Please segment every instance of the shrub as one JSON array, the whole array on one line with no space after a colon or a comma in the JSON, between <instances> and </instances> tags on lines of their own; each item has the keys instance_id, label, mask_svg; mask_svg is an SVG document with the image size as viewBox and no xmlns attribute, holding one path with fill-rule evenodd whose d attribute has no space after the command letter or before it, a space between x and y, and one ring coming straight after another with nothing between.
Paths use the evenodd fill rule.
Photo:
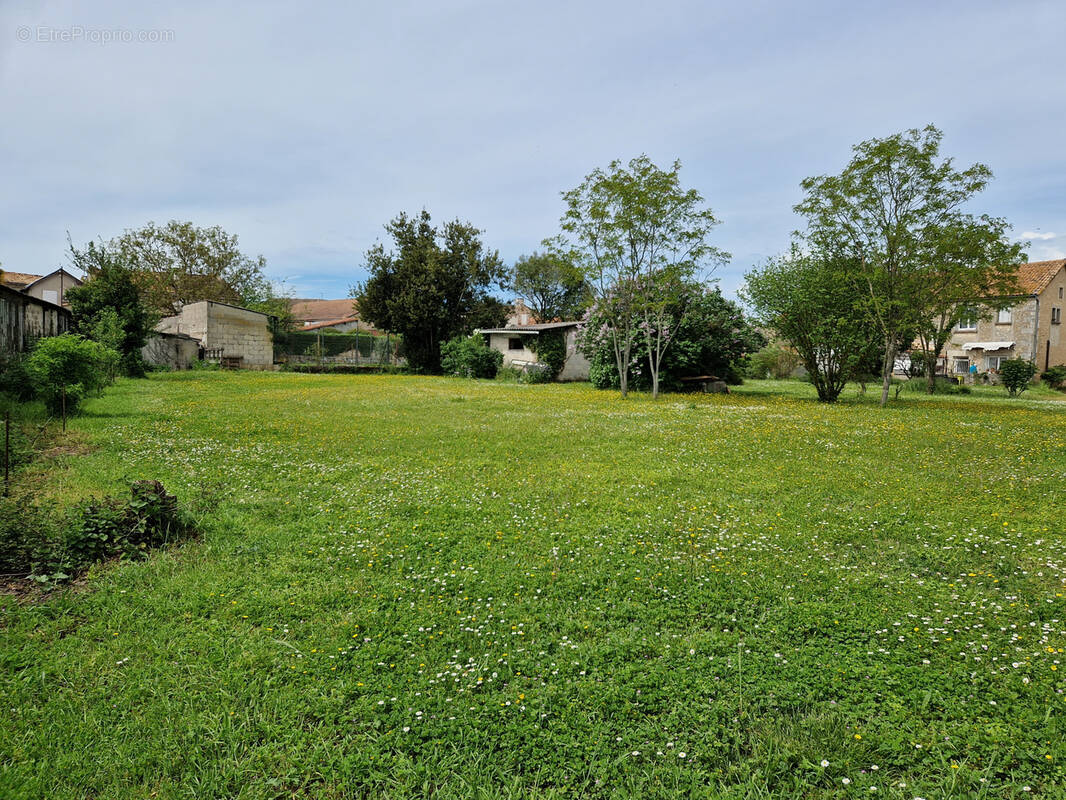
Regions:
<instances>
[{"instance_id":1,"label":"shrub","mask_svg":"<svg viewBox=\"0 0 1066 800\"><path fill-rule=\"evenodd\" d=\"M116 557L131 559L144 558L148 550L194 535L195 527L191 518L178 507L177 501L158 481L138 481L132 484L129 500L111 497L90 501L72 509L58 533L35 534L26 560L21 571L31 571L38 579L61 580L81 571L96 562Z\"/></svg>"},{"instance_id":2,"label":"shrub","mask_svg":"<svg viewBox=\"0 0 1066 800\"><path fill-rule=\"evenodd\" d=\"M1050 388L1060 390L1066 387L1066 365L1058 365L1048 368L1041 376L1042 381Z\"/></svg>"},{"instance_id":3,"label":"shrub","mask_svg":"<svg viewBox=\"0 0 1066 800\"><path fill-rule=\"evenodd\" d=\"M27 368L27 359L25 355L18 353L7 356L0 366L0 393L9 397L18 402L25 402L34 399L34 390L32 380Z\"/></svg>"},{"instance_id":4,"label":"shrub","mask_svg":"<svg viewBox=\"0 0 1066 800\"><path fill-rule=\"evenodd\" d=\"M50 413L57 414L65 407L67 413L72 413L86 394L100 390L107 385L117 366L119 356L116 351L75 334L64 334L60 336L45 338L39 341L26 360L26 369L32 385L38 396L43 399Z\"/></svg>"},{"instance_id":5,"label":"shrub","mask_svg":"<svg viewBox=\"0 0 1066 800\"><path fill-rule=\"evenodd\" d=\"M549 374L548 381L555 379L563 368L566 360L566 336L564 331L550 329L542 331L536 336L530 337L529 346L531 351L535 353L539 362L547 367Z\"/></svg>"},{"instance_id":6,"label":"shrub","mask_svg":"<svg viewBox=\"0 0 1066 800\"><path fill-rule=\"evenodd\" d=\"M1000 379L1008 391L1010 397L1014 397L1019 395L1027 389L1036 372L1035 365L1024 359L1010 359L1000 363Z\"/></svg>"},{"instance_id":7,"label":"shrub","mask_svg":"<svg viewBox=\"0 0 1066 800\"><path fill-rule=\"evenodd\" d=\"M965 395L973 393L969 386L960 384L951 378L937 377L934 382L934 394L959 395ZM900 390L905 393L912 394L924 393L928 395L928 381L924 378L912 378L900 383Z\"/></svg>"},{"instance_id":8,"label":"shrub","mask_svg":"<svg viewBox=\"0 0 1066 800\"><path fill-rule=\"evenodd\" d=\"M456 337L441 345L441 365L444 373L469 378L494 378L503 362L503 353L488 347L479 334L466 337Z\"/></svg>"},{"instance_id":9,"label":"shrub","mask_svg":"<svg viewBox=\"0 0 1066 800\"><path fill-rule=\"evenodd\" d=\"M759 379L770 377L777 379L783 379L791 376L801 362L799 355L794 350L779 343L770 343L757 352L751 355L746 367L746 373L748 377Z\"/></svg>"}]
</instances>

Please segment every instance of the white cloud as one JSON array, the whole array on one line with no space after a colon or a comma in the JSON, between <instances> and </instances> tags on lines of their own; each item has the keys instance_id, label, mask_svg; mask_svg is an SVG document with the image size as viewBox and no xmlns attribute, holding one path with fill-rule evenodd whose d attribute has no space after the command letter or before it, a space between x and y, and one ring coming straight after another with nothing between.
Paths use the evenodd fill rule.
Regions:
<instances>
[{"instance_id":1,"label":"white cloud","mask_svg":"<svg viewBox=\"0 0 1066 800\"><path fill-rule=\"evenodd\" d=\"M1058 236L1056 233L1048 232L1040 232L1024 231L1019 238L1021 240L1040 240L1044 241L1054 239Z\"/></svg>"}]
</instances>

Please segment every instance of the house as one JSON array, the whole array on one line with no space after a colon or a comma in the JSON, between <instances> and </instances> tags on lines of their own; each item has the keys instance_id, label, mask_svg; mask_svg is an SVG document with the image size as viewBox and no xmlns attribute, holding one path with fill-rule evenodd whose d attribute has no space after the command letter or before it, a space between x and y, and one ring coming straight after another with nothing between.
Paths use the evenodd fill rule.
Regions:
<instances>
[{"instance_id":1,"label":"house","mask_svg":"<svg viewBox=\"0 0 1066 800\"><path fill-rule=\"evenodd\" d=\"M69 288L83 285L83 280L62 268L43 276L25 273L3 272L0 276L0 283L29 296L57 305L66 305L65 293Z\"/></svg>"},{"instance_id":2,"label":"house","mask_svg":"<svg viewBox=\"0 0 1066 800\"><path fill-rule=\"evenodd\" d=\"M506 320L505 325L507 327L524 326L532 323L534 316L531 310L522 299L515 299L511 307L511 311Z\"/></svg>"},{"instance_id":3,"label":"house","mask_svg":"<svg viewBox=\"0 0 1066 800\"><path fill-rule=\"evenodd\" d=\"M201 301L183 306L180 313L163 318L154 329L161 334L184 334L198 341L198 347L225 364L254 369L270 369L273 365L273 338L274 318L264 313L214 301Z\"/></svg>"},{"instance_id":4,"label":"house","mask_svg":"<svg viewBox=\"0 0 1066 800\"><path fill-rule=\"evenodd\" d=\"M330 326L358 322L358 315L354 300L350 298L333 300L323 299L295 299L290 302L290 309L297 327L306 327L325 324Z\"/></svg>"},{"instance_id":5,"label":"house","mask_svg":"<svg viewBox=\"0 0 1066 800\"><path fill-rule=\"evenodd\" d=\"M71 328L72 316L69 310L57 304L26 294L7 285L0 285L0 354L9 354L25 351L36 339L65 333Z\"/></svg>"},{"instance_id":6,"label":"house","mask_svg":"<svg viewBox=\"0 0 1066 800\"><path fill-rule=\"evenodd\" d=\"M503 328L484 329L479 332L488 338L488 346L503 353L503 365L524 368L540 363L536 355L529 347L531 339L551 331L559 331L564 335L566 347L566 359L557 379L561 381L579 381L588 380L590 363L577 348L577 333L581 323L576 321L535 324L514 325Z\"/></svg>"},{"instance_id":7,"label":"house","mask_svg":"<svg viewBox=\"0 0 1066 800\"><path fill-rule=\"evenodd\" d=\"M992 313L990 318L982 320L976 311L964 317L954 329L942 355L942 368L952 375L967 375L974 364L978 373L997 372L1002 360L1023 359L1034 363L1039 372L1053 366L1066 363L1066 338L1062 331L1062 314L1066 301L1066 259L1021 264L1018 268L1018 276L1023 294L1010 298L1012 306Z\"/></svg>"}]
</instances>

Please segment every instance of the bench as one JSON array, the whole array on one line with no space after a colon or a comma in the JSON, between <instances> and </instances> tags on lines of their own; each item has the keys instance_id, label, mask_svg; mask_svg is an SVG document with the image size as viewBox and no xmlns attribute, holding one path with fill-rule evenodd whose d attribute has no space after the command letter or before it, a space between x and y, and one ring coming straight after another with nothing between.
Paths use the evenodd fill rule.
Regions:
<instances>
[{"instance_id":1,"label":"bench","mask_svg":"<svg viewBox=\"0 0 1066 800\"><path fill-rule=\"evenodd\" d=\"M719 393L730 394L727 383L716 376L708 375L699 376L685 377L680 379L684 389L690 391L698 391L706 393Z\"/></svg>"}]
</instances>

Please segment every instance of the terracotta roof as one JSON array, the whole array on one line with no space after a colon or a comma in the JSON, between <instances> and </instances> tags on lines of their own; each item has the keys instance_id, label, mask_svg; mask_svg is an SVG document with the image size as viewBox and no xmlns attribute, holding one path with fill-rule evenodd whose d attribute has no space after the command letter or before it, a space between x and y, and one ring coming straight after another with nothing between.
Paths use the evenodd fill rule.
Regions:
<instances>
[{"instance_id":1,"label":"terracotta roof","mask_svg":"<svg viewBox=\"0 0 1066 800\"><path fill-rule=\"evenodd\" d=\"M299 331L309 331L318 329L327 328L344 323L360 322L359 317L354 314L344 318L331 320L326 320L310 324L306 324L296 329ZM374 333L375 331L371 326L366 325L360 328L360 333Z\"/></svg>"},{"instance_id":2,"label":"terracotta roof","mask_svg":"<svg viewBox=\"0 0 1066 800\"><path fill-rule=\"evenodd\" d=\"M1019 264L1019 282L1025 294L1039 294L1046 288L1051 281L1066 265L1066 259L1054 260Z\"/></svg>"},{"instance_id":3,"label":"terracotta roof","mask_svg":"<svg viewBox=\"0 0 1066 800\"><path fill-rule=\"evenodd\" d=\"M43 277L41 275L3 271L0 275L0 283L11 287L20 289L36 281Z\"/></svg>"},{"instance_id":4,"label":"terracotta roof","mask_svg":"<svg viewBox=\"0 0 1066 800\"><path fill-rule=\"evenodd\" d=\"M318 299L296 299L291 301L290 306L294 318L299 321L311 321L334 320L353 318L357 316L352 298L334 300Z\"/></svg>"}]
</instances>

